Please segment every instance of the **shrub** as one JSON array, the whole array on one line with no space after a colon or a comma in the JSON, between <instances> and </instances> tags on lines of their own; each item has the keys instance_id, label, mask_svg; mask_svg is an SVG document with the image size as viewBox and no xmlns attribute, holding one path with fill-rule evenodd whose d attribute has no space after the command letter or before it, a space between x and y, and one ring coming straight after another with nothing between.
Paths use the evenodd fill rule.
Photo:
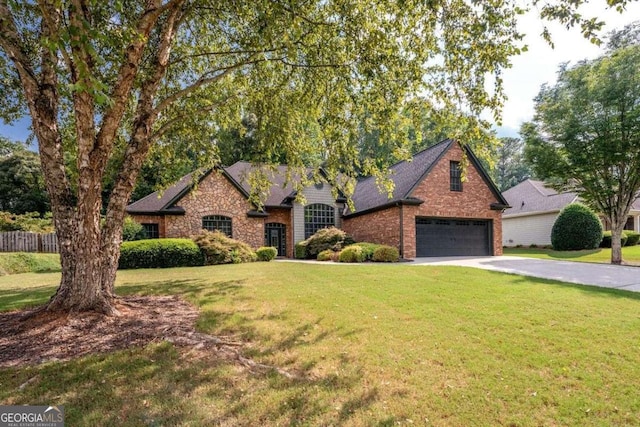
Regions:
<instances>
[{"instance_id":1,"label":"shrub","mask_svg":"<svg viewBox=\"0 0 640 427\"><path fill-rule=\"evenodd\" d=\"M365 255L363 249L359 246L352 245L343 249L340 253L339 258L339 262L358 263L365 261Z\"/></svg>"},{"instance_id":2,"label":"shrub","mask_svg":"<svg viewBox=\"0 0 640 427\"><path fill-rule=\"evenodd\" d=\"M123 241L133 241L147 239L148 237L142 225L131 218L132 217L127 216L124 221L122 233L123 237Z\"/></svg>"},{"instance_id":3,"label":"shrub","mask_svg":"<svg viewBox=\"0 0 640 427\"><path fill-rule=\"evenodd\" d=\"M638 244L640 240L640 233L638 233L631 231L626 231L623 233L627 236L627 240L624 246L634 246Z\"/></svg>"},{"instance_id":4,"label":"shrub","mask_svg":"<svg viewBox=\"0 0 640 427\"><path fill-rule=\"evenodd\" d=\"M604 231L602 240L600 244L600 247L605 248L611 248L612 242L612 232L610 231ZM623 232L621 236L621 247L627 246L627 239L628 241L627 235Z\"/></svg>"},{"instance_id":5,"label":"shrub","mask_svg":"<svg viewBox=\"0 0 640 427\"><path fill-rule=\"evenodd\" d=\"M124 242L121 247L121 253L119 261L119 268L124 269L147 268L162 268L175 267L198 266L203 265L204 260L201 252L197 245L190 239L151 239L147 240L140 240L132 242Z\"/></svg>"},{"instance_id":6,"label":"shrub","mask_svg":"<svg viewBox=\"0 0 640 427\"><path fill-rule=\"evenodd\" d=\"M323 251L318 254L317 259L319 261L330 261L334 259L334 255L335 253L332 249L328 249Z\"/></svg>"},{"instance_id":7,"label":"shrub","mask_svg":"<svg viewBox=\"0 0 640 427\"><path fill-rule=\"evenodd\" d=\"M11 231L23 231L37 233L50 233L54 231L52 217L51 213L46 213L43 218L38 212L32 212L19 215L8 212L0 212L0 232Z\"/></svg>"},{"instance_id":8,"label":"shrub","mask_svg":"<svg viewBox=\"0 0 640 427\"><path fill-rule=\"evenodd\" d=\"M377 262L397 262L399 259L399 252L397 248L385 245L381 245L377 248L376 248L373 254L372 261Z\"/></svg>"},{"instance_id":9,"label":"shrub","mask_svg":"<svg viewBox=\"0 0 640 427\"><path fill-rule=\"evenodd\" d=\"M261 247L256 250L257 260L260 261L265 261L267 262L273 260L277 255L277 249L274 247Z\"/></svg>"},{"instance_id":10,"label":"shrub","mask_svg":"<svg viewBox=\"0 0 640 427\"><path fill-rule=\"evenodd\" d=\"M596 214L589 208L581 204L570 204L561 211L552 228L551 236L551 240L554 250L575 250L592 249L597 248L602 239L602 225Z\"/></svg>"},{"instance_id":11,"label":"shrub","mask_svg":"<svg viewBox=\"0 0 640 427\"><path fill-rule=\"evenodd\" d=\"M305 240L306 244L306 251L305 258L311 259L315 259L320 252L327 249L333 249L334 251L338 251L345 247L354 243L354 240L343 231L334 227L331 227L319 230L316 233Z\"/></svg>"},{"instance_id":12,"label":"shrub","mask_svg":"<svg viewBox=\"0 0 640 427\"><path fill-rule=\"evenodd\" d=\"M205 265L215 265L222 264L250 262L256 261L257 257L256 253L245 243L232 239L220 231L212 231L203 230L200 234L193 238L193 239L204 255Z\"/></svg>"},{"instance_id":13,"label":"shrub","mask_svg":"<svg viewBox=\"0 0 640 427\"><path fill-rule=\"evenodd\" d=\"M357 246L361 247L365 256L365 260L367 261L371 261L373 257L374 251L382 245L373 243L365 242L359 242L352 245L350 246Z\"/></svg>"},{"instance_id":14,"label":"shrub","mask_svg":"<svg viewBox=\"0 0 640 427\"><path fill-rule=\"evenodd\" d=\"M294 257L297 259L306 259L307 257L307 243L306 241L302 241L295 244L294 253Z\"/></svg>"}]
</instances>

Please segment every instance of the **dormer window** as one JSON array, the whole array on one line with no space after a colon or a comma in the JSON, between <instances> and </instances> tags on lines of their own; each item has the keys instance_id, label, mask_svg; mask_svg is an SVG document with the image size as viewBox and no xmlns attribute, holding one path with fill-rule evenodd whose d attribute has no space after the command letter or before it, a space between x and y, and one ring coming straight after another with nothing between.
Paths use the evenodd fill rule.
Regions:
<instances>
[{"instance_id":1,"label":"dormer window","mask_svg":"<svg viewBox=\"0 0 640 427\"><path fill-rule=\"evenodd\" d=\"M460 192L462 191L461 170L460 166L460 162L456 161L450 161L450 190Z\"/></svg>"}]
</instances>

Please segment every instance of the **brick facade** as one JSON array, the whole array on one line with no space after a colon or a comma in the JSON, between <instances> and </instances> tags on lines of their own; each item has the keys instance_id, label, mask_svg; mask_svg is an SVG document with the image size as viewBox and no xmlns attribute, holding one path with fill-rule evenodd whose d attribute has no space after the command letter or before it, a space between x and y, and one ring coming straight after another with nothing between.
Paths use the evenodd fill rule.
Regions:
<instances>
[{"instance_id":1,"label":"brick facade","mask_svg":"<svg viewBox=\"0 0 640 427\"><path fill-rule=\"evenodd\" d=\"M291 209L271 208L267 210L269 216L263 220L265 224L270 223L281 223L285 224L286 254L288 258L294 258L294 236L291 219L292 211Z\"/></svg>"},{"instance_id":2,"label":"brick facade","mask_svg":"<svg viewBox=\"0 0 640 427\"><path fill-rule=\"evenodd\" d=\"M427 176L412 193L412 197L420 199L425 202L418 206L404 205L344 219L343 228L357 240L386 244L398 247L403 257L409 259L416 257L416 233L415 220L416 216L451 218L461 218L491 220L493 227L493 255L502 255L502 212L490 209L490 204L497 201L495 196L478 171L471 162L467 167L466 179L463 183L463 192L450 191L450 161L462 161L463 151L458 144L452 144L450 148L433 167ZM400 231L402 222L402 234Z\"/></svg>"},{"instance_id":3,"label":"brick facade","mask_svg":"<svg viewBox=\"0 0 640 427\"><path fill-rule=\"evenodd\" d=\"M491 210L490 205L499 201L471 161L467 167L466 178L460 192L450 190L450 161L462 161L463 151L457 143L453 143L433 166L428 174L408 196L425 201L418 206L405 204L386 208L361 215L343 218L341 227L357 240L385 244L397 247L404 258L416 258L416 217L463 218L467 219L490 220L492 224L493 255L502 255L502 211ZM202 217L212 215L222 215L232 218L232 237L256 248L265 245L265 223L285 223L287 257L294 257L294 243L298 234L304 236L304 217L301 205L294 204L293 209L279 208L267 209L268 217L248 217L247 212L254 209L245 196L228 178L218 171L213 171L201 181L196 189L190 191L174 204L184 209L186 215L130 215L139 223L158 223L160 237L188 237L198 234L202 228ZM324 198L331 198L329 191L327 197L313 201L327 203ZM332 203L336 208L336 216L341 211L340 206Z\"/></svg>"},{"instance_id":4,"label":"brick facade","mask_svg":"<svg viewBox=\"0 0 640 427\"><path fill-rule=\"evenodd\" d=\"M383 210L351 218L344 218L342 224L343 230L357 241L362 241L388 245L397 247L400 251L400 227L399 225L401 212L399 207L393 207Z\"/></svg>"},{"instance_id":5,"label":"brick facade","mask_svg":"<svg viewBox=\"0 0 640 427\"><path fill-rule=\"evenodd\" d=\"M159 238L165 238L166 237L165 217L160 215L130 215L135 221L141 224L157 224L159 232Z\"/></svg>"},{"instance_id":6,"label":"brick facade","mask_svg":"<svg viewBox=\"0 0 640 427\"><path fill-rule=\"evenodd\" d=\"M188 237L198 234L202 229L202 217L212 215L222 215L232 218L232 237L248 244L254 248L262 246L264 242L264 218L249 218L246 213L253 208L246 198L227 178L217 171L213 171L200 182L197 188L189 192L175 203L186 211L184 216L166 215L166 237Z\"/></svg>"}]
</instances>

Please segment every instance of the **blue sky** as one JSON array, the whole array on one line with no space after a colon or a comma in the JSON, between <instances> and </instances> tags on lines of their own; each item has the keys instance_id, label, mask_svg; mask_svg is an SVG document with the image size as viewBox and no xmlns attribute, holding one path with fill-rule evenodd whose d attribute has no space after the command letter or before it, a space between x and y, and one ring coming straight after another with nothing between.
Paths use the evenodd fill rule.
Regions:
<instances>
[{"instance_id":1,"label":"blue sky","mask_svg":"<svg viewBox=\"0 0 640 427\"><path fill-rule=\"evenodd\" d=\"M525 42L530 50L512 60L513 67L503 73L505 89L508 98L503 111L501 126L495 126L499 136L518 136L518 131L523 121L531 120L534 110L533 99L539 91L541 85L545 83L554 83L559 64L566 62L575 63L582 59L596 57L602 53L601 49L585 40L577 29L566 30L563 26L555 24L548 25L551 31L555 45L553 49L540 37L543 27L535 9L524 16L519 23L521 32L527 34ZM640 2L635 2L629 5L624 13L620 14L613 10L606 9L604 0L592 0L591 4L584 5L581 11L586 16L597 16L606 22L605 32L615 29L621 29L627 24L640 19ZM24 141L29 135L30 118L26 117L10 126L0 121L0 135L16 140Z\"/></svg>"}]
</instances>

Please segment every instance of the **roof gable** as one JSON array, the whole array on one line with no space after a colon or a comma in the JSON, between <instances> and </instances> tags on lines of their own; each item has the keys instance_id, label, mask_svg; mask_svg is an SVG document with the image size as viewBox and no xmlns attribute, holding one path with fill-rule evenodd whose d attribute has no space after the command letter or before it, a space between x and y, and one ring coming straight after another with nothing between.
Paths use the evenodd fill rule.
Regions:
<instances>
[{"instance_id":1,"label":"roof gable","mask_svg":"<svg viewBox=\"0 0 640 427\"><path fill-rule=\"evenodd\" d=\"M388 194L379 190L375 177L368 177L358 182L352 198L355 209L352 213L367 211L381 206L395 203L407 198L416 186L428 173L433 166L449 148L453 141L448 139L425 149L415 154L412 159L399 162L389 168L389 176L394 182L394 189L390 199Z\"/></svg>"},{"instance_id":2,"label":"roof gable","mask_svg":"<svg viewBox=\"0 0 640 427\"><path fill-rule=\"evenodd\" d=\"M196 184L194 181L194 172L188 174L184 176L174 184L163 191L156 191L133 203L126 207L126 212L134 214L181 214L185 211L175 204L193 189ZM249 194L245 190L235 179L222 168L215 167L205 171L197 180L198 184L214 171L222 174L240 192L243 197L248 198Z\"/></svg>"},{"instance_id":3,"label":"roof gable","mask_svg":"<svg viewBox=\"0 0 640 427\"><path fill-rule=\"evenodd\" d=\"M373 176L358 182L352 199L356 209L348 214L360 213L403 202L414 203L418 200L413 197L414 192L430 173L433 168L453 145L458 143L450 138L416 153L410 160L401 161L390 167L389 174L395 185L391 198L385 193L379 191ZM497 204L507 206L507 203L470 148L462 146L471 163L476 169L496 198Z\"/></svg>"}]
</instances>

